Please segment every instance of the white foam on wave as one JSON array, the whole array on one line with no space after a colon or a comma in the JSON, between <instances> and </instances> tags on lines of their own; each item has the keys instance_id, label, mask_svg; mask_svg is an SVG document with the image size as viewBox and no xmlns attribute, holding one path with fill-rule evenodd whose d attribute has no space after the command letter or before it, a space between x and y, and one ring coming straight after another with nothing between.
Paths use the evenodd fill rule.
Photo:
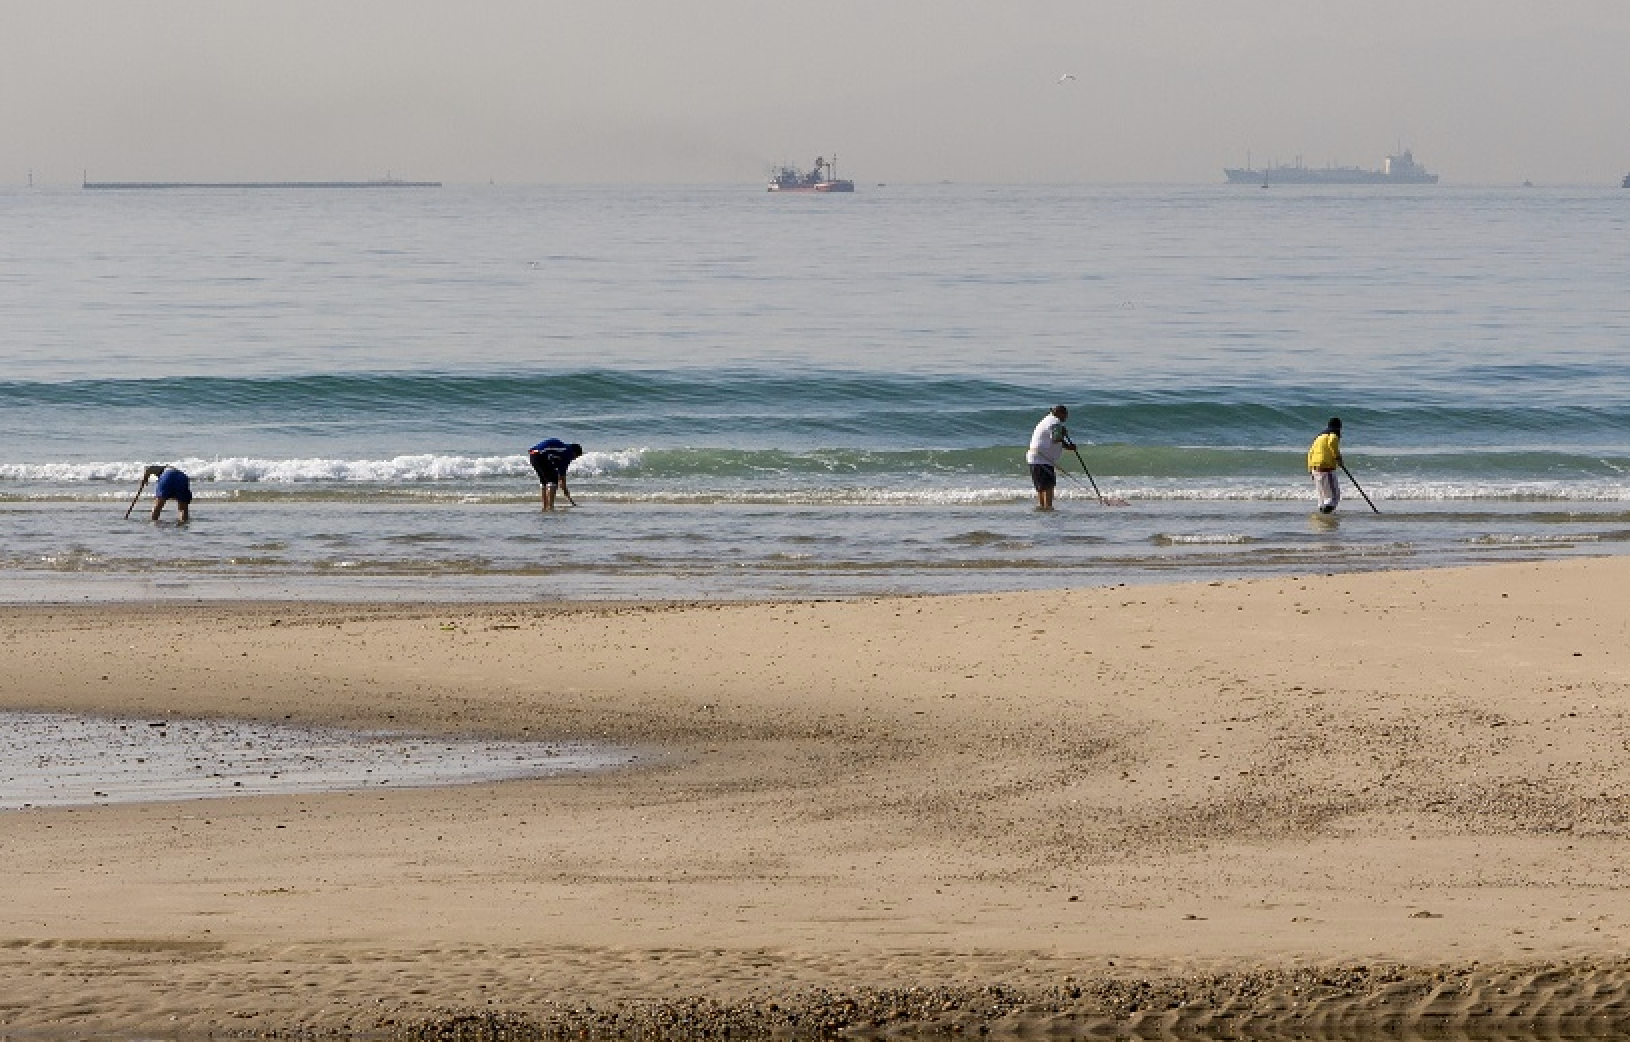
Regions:
<instances>
[{"instance_id":1,"label":"white foam on wave","mask_svg":"<svg viewBox=\"0 0 1630 1042\"><path fill-rule=\"evenodd\" d=\"M1512 534L1487 534L1471 538L1468 542L1473 545L1495 546L1554 545L1565 545L1579 543L1594 543L1602 541L1601 535L1591 533L1553 534Z\"/></svg>"},{"instance_id":2,"label":"white foam on wave","mask_svg":"<svg viewBox=\"0 0 1630 1042\"><path fill-rule=\"evenodd\" d=\"M400 456L383 460L344 460L319 458L276 460L264 460L242 457L205 461L187 461L177 464L197 482L254 483L299 483L304 482L373 483L427 482L498 477L519 474L527 469L524 459L513 457L474 457L420 454Z\"/></svg>"},{"instance_id":3,"label":"white foam on wave","mask_svg":"<svg viewBox=\"0 0 1630 1042\"><path fill-rule=\"evenodd\" d=\"M137 482L145 465L137 463L107 462L84 463L46 463L42 464L0 463L0 482L34 483Z\"/></svg>"},{"instance_id":4,"label":"white foam on wave","mask_svg":"<svg viewBox=\"0 0 1630 1042\"><path fill-rule=\"evenodd\" d=\"M678 502L850 503L967 505L1006 502L1031 496L1028 483L1016 475L1010 484L923 486L920 474L876 475L874 484L835 484L816 475L734 476L664 472L666 456L650 468L651 448L588 451L571 467L570 478L606 481L601 492L631 501ZM440 495L459 482L529 482L533 475L524 452L493 455L419 453L377 459L217 457L166 460L190 474L198 497L231 496L233 486L383 486L393 493ZM1620 480L1556 481L1389 481L1364 479L1364 489L1375 502L1515 501L1520 502L1630 502L1630 485ZM1147 502L1291 502L1310 498L1308 483L1293 477L1282 480L1211 478L1162 479L1146 477L1100 479L1103 494ZM93 488L69 494L116 499L132 492L146 464L138 461L92 461L84 462L0 463L0 486L45 486L0 491L0 498L35 498L79 485ZM1094 493L1083 484L1060 485L1060 500L1091 500Z\"/></svg>"},{"instance_id":5,"label":"white foam on wave","mask_svg":"<svg viewBox=\"0 0 1630 1042\"><path fill-rule=\"evenodd\" d=\"M1255 541L1252 536L1236 533L1205 533L1183 534L1159 533L1151 537L1151 541L1157 545L1181 546L1186 545L1237 545L1250 543Z\"/></svg>"},{"instance_id":6,"label":"white foam on wave","mask_svg":"<svg viewBox=\"0 0 1630 1042\"><path fill-rule=\"evenodd\" d=\"M1448 501L1482 500L1609 502L1630 501L1630 485L1595 481L1549 481L1499 482L1479 481L1472 483L1420 483L1388 486L1387 498L1402 500ZM1366 489L1375 498L1377 493L1366 485Z\"/></svg>"},{"instance_id":7,"label":"white foam on wave","mask_svg":"<svg viewBox=\"0 0 1630 1042\"><path fill-rule=\"evenodd\" d=\"M615 451L601 452L587 451L576 461L572 464L569 477L586 476L606 476L636 470L640 465L647 450L642 448Z\"/></svg>"},{"instance_id":8,"label":"white foam on wave","mask_svg":"<svg viewBox=\"0 0 1630 1042\"><path fill-rule=\"evenodd\" d=\"M1300 485L1270 485L1222 484L1202 487L1166 485L1129 485L1117 486L1110 482L1100 482L1100 488L1105 495L1138 500L1177 502L1232 502L1287 501L1308 498L1308 490Z\"/></svg>"},{"instance_id":9,"label":"white foam on wave","mask_svg":"<svg viewBox=\"0 0 1630 1042\"><path fill-rule=\"evenodd\" d=\"M1475 501L1560 502L1630 502L1630 485L1595 481L1448 482L1383 483L1361 478L1364 490L1375 502L1446 502ZM1306 482L1291 481L1280 484L1227 484L1225 479L1215 479L1218 483L1204 486L1165 484L1132 484L1116 486L1111 482L1099 482L1105 494L1137 500L1180 502L1276 502L1308 500L1312 493ZM1358 494L1350 482L1342 482L1347 496L1358 501Z\"/></svg>"},{"instance_id":10,"label":"white foam on wave","mask_svg":"<svg viewBox=\"0 0 1630 1042\"><path fill-rule=\"evenodd\" d=\"M1011 503L1031 499L1034 493L1022 488L968 488L964 487L924 489L879 488L862 486L803 488L737 486L727 489L665 489L646 492L623 492L605 493L597 496L608 501L667 505L832 506L978 506Z\"/></svg>"},{"instance_id":11,"label":"white foam on wave","mask_svg":"<svg viewBox=\"0 0 1630 1042\"><path fill-rule=\"evenodd\" d=\"M387 484L420 483L532 476L532 471L525 455L477 456L441 454L412 454L383 459L352 460L320 457L280 459L245 457L171 459L166 462L186 472L194 483L266 484L333 483ZM100 483L138 483L146 463L97 461L80 463L0 464L0 482L67 484ZM604 476L638 468L644 449L586 453L573 465L572 476Z\"/></svg>"}]
</instances>

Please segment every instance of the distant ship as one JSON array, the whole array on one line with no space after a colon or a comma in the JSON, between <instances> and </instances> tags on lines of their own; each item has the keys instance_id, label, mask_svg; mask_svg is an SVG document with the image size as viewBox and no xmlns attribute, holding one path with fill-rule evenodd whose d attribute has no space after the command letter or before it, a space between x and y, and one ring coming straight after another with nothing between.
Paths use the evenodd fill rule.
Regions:
<instances>
[{"instance_id":1,"label":"distant ship","mask_svg":"<svg viewBox=\"0 0 1630 1042\"><path fill-rule=\"evenodd\" d=\"M1625 188L1630 189L1630 173L1627 173L1624 178L1621 187Z\"/></svg>"},{"instance_id":2,"label":"distant ship","mask_svg":"<svg viewBox=\"0 0 1630 1042\"><path fill-rule=\"evenodd\" d=\"M836 172L836 154L830 162L818 156L810 171L805 173L790 165L782 165L773 170L766 190L772 192L825 193L853 193L855 182L838 178Z\"/></svg>"},{"instance_id":3,"label":"distant ship","mask_svg":"<svg viewBox=\"0 0 1630 1042\"><path fill-rule=\"evenodd\" d=\"M1293 165L1277 165L1258 170L1250 168L1224 168L1229 183L1269 185L1274 184L1348 185L1361 184L1436 184L1439 176L1427 172L1425 168L1415 162L1409 149L1400 153L1387 156L1382 169L1378 170L1349 166L1305 167L1299 160Z\"/></svg>"}]
</instances>

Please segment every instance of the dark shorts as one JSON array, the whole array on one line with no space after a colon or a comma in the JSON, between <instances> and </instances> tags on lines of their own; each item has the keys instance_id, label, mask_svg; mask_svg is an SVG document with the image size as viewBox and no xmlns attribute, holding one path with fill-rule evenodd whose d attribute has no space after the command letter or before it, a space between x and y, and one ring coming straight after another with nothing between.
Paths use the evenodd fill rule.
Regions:
<instances>
[{"instance_id":1,"label":"dark shorts","mask_svg":"<svg viewBox=\"0 0 1630 1042\"><path fill-rule=\"evenodd\" d=\"M190 504L192 497L189 480L186 475L174 470L166 470L160 476L155 486L154 492L155 498L173 500L182 505Z\"/></svg>"},{"instance_id":2,"label":"dark shorts","mask_svg":"<svg viewBox=\"0 0 1630 1042\"><path fill-rule=\"evenodd\" d=\"M551 460L547 457L540 453L530 453L529 458L531 464L537 475L541 485L559 484L560 476Z\"/></svg>"},{"instance_id":3,"label":"dark shorts","mask_svg":"<svg viewBox=\"0 0 1630 1042\"><path fill-rule=\"evenodd\" d=\"M1036 490L1041 491L1050 490L1056 487L1057 483L1056 471L1054 465L1042 464L1030 464L1030 470L1033 484Z\"/></svg>"}]
</instances>

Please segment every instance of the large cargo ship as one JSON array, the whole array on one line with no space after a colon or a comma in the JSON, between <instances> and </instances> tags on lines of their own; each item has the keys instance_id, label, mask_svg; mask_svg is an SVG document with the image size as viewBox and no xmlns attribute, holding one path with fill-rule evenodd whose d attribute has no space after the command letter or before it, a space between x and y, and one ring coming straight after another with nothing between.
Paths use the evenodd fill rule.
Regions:
<instances>
[{"instance_id":1,"label":"large cargo ship","mask_svg":"<svg viewBox=\"0 0 1630 1042\"><path fill-rule=\"evenodd\" d=\"M1439 178L1414 161L1411 150L1404 150L1399 153L1387 156L1380 170L1348 166L1307 167L1298 159L1294 165L1276 165L1254 170L1249 164L1246 168L1224 168L1229 183L1270 185L1276 184L1348 185L1361 184L1436 184Z\"/></svg>"},{"instance_id":2,"label":"large cargo ship","mask_svg":"<svg viewBox=\"0 0 1630 1042\"><path fill-rule=\"evenodd\" d=\"M772 192L823 193L854 192L854 181L837 178L836 170L836 154L830 162L819 156L807 173L789 165L784 165L774 168L766 190Z\"/></svg>"}]
</instances>

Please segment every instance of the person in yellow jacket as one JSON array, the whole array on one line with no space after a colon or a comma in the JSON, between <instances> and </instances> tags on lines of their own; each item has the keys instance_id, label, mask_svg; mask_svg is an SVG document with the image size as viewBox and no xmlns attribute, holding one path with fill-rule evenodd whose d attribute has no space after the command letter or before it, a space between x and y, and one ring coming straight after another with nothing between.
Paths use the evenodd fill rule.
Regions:
<instances>
[{"instance_id":1,"label":"person in yellow jacket","mask_svg":"<svg viewBox=\"0 0 1630 1042\"><path fill-rule=\"evenodd\" d=\"M1316 492L1319 512L1326 514L1333 513L1339 504L1341 496L1341 488L1336 472L1343 464L1340 448L1342 422L1339 417L1331 417L1324 430L1314 440L1308 452L1307 461Z\"/></svg>"}]
</instances>

